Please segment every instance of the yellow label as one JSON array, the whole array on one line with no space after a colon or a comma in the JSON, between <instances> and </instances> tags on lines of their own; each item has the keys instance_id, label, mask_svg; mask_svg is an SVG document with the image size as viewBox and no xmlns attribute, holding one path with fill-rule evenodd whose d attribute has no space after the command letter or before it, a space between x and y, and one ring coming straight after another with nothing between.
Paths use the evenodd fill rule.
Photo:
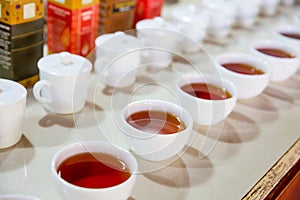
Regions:
<instances>
[{"instance_id":1,"label":"yellow label","mask_svg":"<svg viewBox=\"0 0 300 200\"><path fill-rule=\"evenodd\" d=\"M99 0L48 0L48 2L54 3L63 7L66 8L74 10L77 9L87 6L92 6L90 5L98 4L99 2Z\"/></svg>"},{"instance_id":2,"label":"yellow label","mask_svg":"<svg viewBox=\"0 0 300 200\"><path fill-rule=\"evenodd\" d=\"M115 3L113 6L113 12L124 12L129 11L133 9L134 9L135 5L135 1L134 0L130 0L130 1L121 2L119 3Z\"/></svg>"},{"instance_id":3,"label":"yellow label","mask_svg":"<svg viewBox=\"0 0 300 200\"><path fill-rule=\"evenodd\" d=\"M135 4L135 2L133 1L129 1L127 2L117 3L113 6L117 9L119 9L123 7L128 7L136 5Z\"/></svg>"},{"instance_id":4,"label":"yellow label","mask_svg":"<svg viewBox=\"0 0 300 200\"><path fill-rule=\"evenodd\" d=\"M44 17L44 6L43 1L37 0L0 0L0 22L4 22L3 23L12 25L19 24L36 20Z\"/></svg>"}]
</instances>

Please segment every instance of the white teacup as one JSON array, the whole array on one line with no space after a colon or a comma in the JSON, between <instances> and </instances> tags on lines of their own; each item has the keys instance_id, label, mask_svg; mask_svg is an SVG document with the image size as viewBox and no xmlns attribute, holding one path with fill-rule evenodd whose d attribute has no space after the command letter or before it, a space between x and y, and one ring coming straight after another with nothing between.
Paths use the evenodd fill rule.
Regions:
<instances>
[{"instance_id":1,"label":"white teacup","mask_svg":"<svg viewBox=\"0 0 300 200\"><path fill-rule=\"evenodd\" d=\"M1 125L0 132L0 148L5 148L13 145L17 143L20 139L23 133L24 119L26 103L27 91L23 86L16 82L10 80L4 79L0 79L0 121Z\"/></svg>"},{"instance_id":2,"label":"white teacup","mask_svg":"<svg viewBox=\"0 0 300 200\"><path fill-rule=\"evenodd\" d=\"M136 37L126 34L122 32L116 32L116 33L100 35L95 41L96 45L96 54L95 69L96 73L100 75L100 81L109 86L114 87L126 87L134 83L137 74L137 70L140 60L140 50L141 46L140 43Z\"/></svg>"},{"instance_id":3,"label":"white teacup","mask_svg":"<svg viewBox=\"0 0 300 200\"><path fill-rule=\"evenodd\" d=\"M176 50L178 41L178 34L177 30L175 26L169 23L160 17L156 17L152 19L146 19L139 21L136 25L137 35L143 46L143 50L141 54L142 63L149 64L149 67L159 69L168 67L172 62L173 60L173 54Z\"/></svg>"},{"instance_id":4,"label":"white teacup","mask_svg":"<svg viewBox=\"0 0 300 200\"><path fill-rule=\"evenodd\" d=\"M56 153L52 159L51 166L51 170L55 185L57 190L59 194L63 199L70 200L80 200L85 199L92 200L105 199L120 200L124 200L129 198L132 192L136 182L136 174L138 170L138 166L137 162L135 158L131 153L112 144L105 142L98 142L89 141L85 142L74 143L69 145L63 148ZM120 183L116 185L112 185L111 187L95 188L82 187L74 184L67 181L62 177L58 174L58 170L63 161L64 161L72 156L88 152L90 153L100 153L106 155L112 156L116 159L122 161L118 164L126 165L129 169L130 175L127 179ZM115 170L119 170L119 166L116 168L106 156L101 157L96 154L94 154L97 159L101 162ZM121 169L125 170L124 168Z\"/></svg>"},{"instance_id":5,"label":"white teacup","mask_svg":"<svg viewBox=\"0 0 300 200\"><path fill-rule=\"evenodd\" d=\"M222 77L231 81L236 85L238 92L238 99L245 99L254 97L258 95L265 89L269 82L270 78L271 70L266 61L263 60L250 54L242 53L224 53L219 55L216 59L216 65L220 72ZM244 64L249 65L259 70L263 74L246 74L240 73L244 72L250 73L247 69L235 69L236 71L225 68L223 65L228 64ZM254 71L253 68L250 70ZM239 71L240 70L240 72L236 72Z\"/></svg>"},{"instance_id":6,"label":"white teacup","mask_svg":"<svg viewBox=\"0 0 300 200\"><path fill-rule=\"evenodd\" d=\"M69 114L74 113L80 111L84 107L88 93L89 82L90 74L92 67L91 62L84 58L78 55L72 54L65 52L61 52L63 53L51 54L42 58L38 61L38 65L40 77L40 81L35 84L33 88L33 93L35 98L39 102L48 110L55 113L62 114Z\"/></svg>"},{"instance_id":7,"label":"white teacup","mask_svg":"<svg viewBox=\"0 0 300 200\"><path fill-rule=\"evenodd\" d=\"M195 124L204 125L212 125L220 122L226 118L232 111L235 107L238 95L237 89L235 85L231 81L220 78L214 75L202 74L187 74L180 77L176 80L175 88L175 92L180 101L182 107L186 109L190 113ZM188 85L198 83L203 84L209 84L215 86L221 89L223 94L226 91L230 93L231 97L225 99L219 100L214 100L199 98L184 91L183 91L182 87Z\"/></svg>"},{"instance_id":8,"label":"white teacup","mask_svg":"<svg viewBox=\"0 0 300 200\"><path fill-rule=\"evenodd\" d=\"M206 34L206 30L209 18L208 13L204 11L199 11L199 9L193 4L189 4L191 5L175 7L172 11L172 16L173 22L177 27L179 32L181 32L186 37L181 37L179 40L180 46L183 52L187 53L191 53L199 51L201 48L199 43L201 43L204 38Z\"/></svg>"},{"instance_id":9,"label":"white teacup","mask_svg":"<svg viewBox=\"0 0 300 200\"><path fill-rule=\"evenodd\" d=\"M299 25L295 25L289 24L291 25L283 25L276 27L274 33L276 37L277 38L283 41L283 42L287 42L295 46L300 52L300 27ZM296 38L294 37L293 36L293 35L297 36Z\"/></svg>"},{"instance_id":10,"label":"white teacup","mask_svg":"<svg viewBox=\"0 0 300 200\"><path fill-rule=\"evenodd\" d=\"M295 74L299 67L300 63L300 55L298 50L293 46L287 43L285 43L275 40L261 40L254 42L251 47L251 51L256 55L267 61L271 69L271 72L270 81L277 82L283 81ZM289 58L285 58L268 55L257 50L261 48L268 49L276 49L282 51L291 55L293 57Z\"/></svg>"},{"instance_id":11,"label":"white teacup","mask_svg":"<svg viewBox=\"0 0 300 200\"><path fill-rule=\"evenodd\" d=\"M119 121L121 130L128 145L135 154L144 159L154 161L161 161L172 157L181 151L188 142L191 135L193 125L191 116L186 110L175 104L166 101L156 100L141 100L129 104L122 110ZM132 125L128 120L133 120L132 115L144 111L149 111L149 115L150 119L149 123L143 124L138 124L140 122L146 121L145 115L137 118L137 127ZM175 118L182 123L178 124L179 129L174 132L170 133L164 129L164 125L175 125L168 121L170 114ZM163 124L156 124L156 122L160 122ZM154 126L158 130L153 130ZM156 118L158 115L160 119Z\"/></svg>"}]
</instances>

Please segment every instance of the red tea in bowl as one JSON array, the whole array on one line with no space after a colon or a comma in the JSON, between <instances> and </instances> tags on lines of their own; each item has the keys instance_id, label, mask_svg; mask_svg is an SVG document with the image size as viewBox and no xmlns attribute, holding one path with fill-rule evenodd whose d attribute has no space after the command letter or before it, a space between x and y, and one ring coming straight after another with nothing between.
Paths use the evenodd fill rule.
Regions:
<instances>
[{"instance_id":1,"label":"red tea in bowl","mask_svg":"<svg viewBox=\"0 0 300 200\"><path fill-rule=\"evenodd\" d=\"M163 134L174 134L179 132L185 129L187 127L184 123L179 117L174 114L162 111L154 110L144 110L142 111L136 112L127 117L126 120L128 124L135 128L145 132Z\"/></svg>"},{"instance_id":2,"label":"red tea in bowl","mask_svg":"<svg viewBox=\"0 0 300 200\"><path fill-rule=\"evenodd\" d=\"M257 48L258 51L264 54L275 57L282 58L294 58L296 57L292 54L283 50L274 48Z\"/></svg>"},{"instance_id":3,"label":"red tea in bowl","mask_svg":"<svg viewBox=\"0 0 300 200\"><path fill-rule=\"evenodd\" d=\"M257 75L264 74L264 72L256 67L249 64L243 63L226 63L221 65L223 66L223 67L231 71L242 74L251 75Z\"/></svg>"},{"instance_id":4,"label":"red tea in bowl","mask_svg":"<svg viewBox=\"0 0 300 200\"><path fill-rule=\"evenodd\" d=\"M91 188L95 189L98 188L106 188L115 186L120 184L127 180L131 175L129 168L126 163L121 160L115 156L103 153L97 152L89 153L91 152L84 152L72 156L64 160L59 166L57 170L58 175L66 181L72 184L80 187Z\"/></svg>"},{"instance_id":5,"label":"red tea in bowl","mask_svg":"<svg viewBox=\"0 0 300 200\"><path fill-rule=\"evenodd\" d=\"M211 100L222 100L227 99L232 97L232 95L226 90L217 86L211 84L201 83L190 83L192 84L187 84L181 87L182 90L188 94L202 99Z\"/></svg>"},{"instance_id":6,"label":"red tea in bowl","mask_svg":"<svg viewBox=\"0 0 300 200\"><path fill-rule=\"evenodd\" d=\"M300 40L300 33L290 33L280 32L280 34L286 37L288 37L294 39Z\"/></svg>"}]
</instances>

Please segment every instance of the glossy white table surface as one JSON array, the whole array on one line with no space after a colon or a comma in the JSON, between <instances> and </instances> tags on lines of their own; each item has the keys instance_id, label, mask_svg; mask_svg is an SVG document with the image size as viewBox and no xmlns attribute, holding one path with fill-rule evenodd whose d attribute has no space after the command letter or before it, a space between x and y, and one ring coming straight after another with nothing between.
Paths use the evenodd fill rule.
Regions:
<instances>
[{"instance_id":1,"label":"glossy white table surface","mask_svg":"<svg viewBox=\"0 0 300 200\"><path fill-rule=\"evenodd\" d=\"M300 136L300 71L295 75L283 83L270 83L262 94L254 98L246 100L239 100L233 112L223 123L209 127L195 127L195 136L182 156L178 157L174 162L168 161L153 163L139 159L140 169L142 173L138 175L138 180L131 198L139 200L151 200L155 199L174 200L188 200L241 199L250 189ZM176 98L172 92L174 81L178 75L195 70L189 63L177 57L174 61L171 69L150 72L142 67L138 73L137 81L132 87L114 91L112 95L102 84L97 82L97 76L93 73L91 78L88 102L82 111L73 115L56 115L48 112L33 98L32 90L28 88L28 96L24 132L22 139L16 146L0 150L0 194L27 194L47 200L55 200L60 198L55 190L50 171L50 163L53 156L58 150L68 144L79 141L94 140L106 140L126 148L128 148L114 119L114 114L118 114L121 108L129 102L140 99L161 99L178 103ZM204 42L203 47L209 56L213 59L220 53L232 51L248 52L250 43L258 39L274 37L272 31L276 25L284 23L292 23L294 14L300 11L300 4L292 7L280 7L279 11L274 17L259 17L257 22L253 28L249 29L236 28L231 31L230 37L216 43ZM208 58L202 51L191 55L184 55L184 58L189 60L196 65L201 72L215 73ZM163 15L167 18L172 8L177 5L196 1L181 1L177 4L166 6Z\"/></svg>"}]
</instances>

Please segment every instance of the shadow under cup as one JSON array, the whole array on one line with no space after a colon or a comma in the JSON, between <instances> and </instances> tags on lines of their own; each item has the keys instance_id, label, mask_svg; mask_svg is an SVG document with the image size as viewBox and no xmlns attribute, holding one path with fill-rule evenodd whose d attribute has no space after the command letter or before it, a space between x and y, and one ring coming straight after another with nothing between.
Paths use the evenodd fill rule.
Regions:
<instances>
[{"instance_id":1,"label":"shadow under cup","mask_svg":"<svg viewBox=\"0 0 300 200\"><path fill-rule=\"evenodd\" d=\"M166 160L174 156L180 152L188 142L191 135L193 123L190 115L186 110L175 104L169 102L158 100L139 100L128 105L122 110L120 120L120 127L126 141L129 146L134 153L145 160L156 161Z\"/></svg>"},{"instance_id":2,"label":"shadow under cup","mask_svg":"<svg viewBox=\"0 0 300 200\"><path fill-rule=\"evenodd\" d=\"M134 156L129 152L109 143L103 142L81 142L68 145L56 153L52 160L51 169L57 191L62 198L71 200L92 199L108 199L123 200L130 197L136 181L136 174L138 170L138 165Z\"/></svg>"}]
</instances>

